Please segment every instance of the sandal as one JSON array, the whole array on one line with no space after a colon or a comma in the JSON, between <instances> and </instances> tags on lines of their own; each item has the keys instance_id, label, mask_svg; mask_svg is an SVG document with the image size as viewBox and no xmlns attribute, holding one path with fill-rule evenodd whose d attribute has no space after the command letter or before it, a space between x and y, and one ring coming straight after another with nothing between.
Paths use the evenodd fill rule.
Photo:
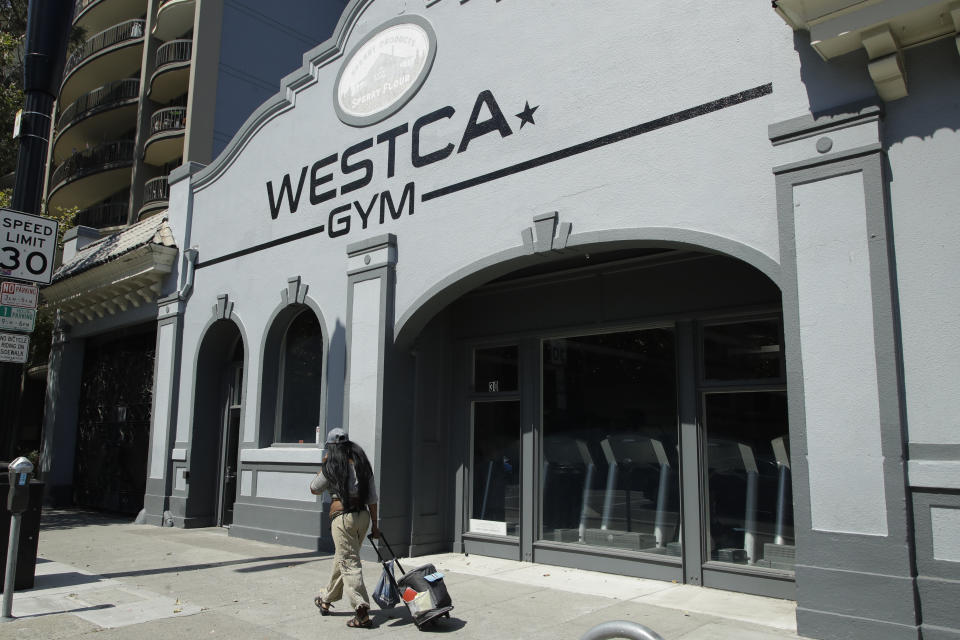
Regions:
<instances>
[{"instance_id":1,"label":"sandal","mask_svg":"<svg viewBox=\"0 0 960 640\"><path fill-rule=\"evenodd\" d=\"M321 615L324 616L330 615L330 610L333 606L332 603L327 602L323 600L321 596L316 596L314 599L314 603L320 611Z\"/></svg>"},{"instance_id":2,"label":"sandal","mask_svg":"<svg viewBox=\"0 0 960 640\"><path fill-rule=\"evenodd\" d=\"M369 608L365 606L361 606L356 609L356 615L349 621L348 621L346 626L353 628L372 628L372 620L368 615Z\"/></svg>"}]
</instances>

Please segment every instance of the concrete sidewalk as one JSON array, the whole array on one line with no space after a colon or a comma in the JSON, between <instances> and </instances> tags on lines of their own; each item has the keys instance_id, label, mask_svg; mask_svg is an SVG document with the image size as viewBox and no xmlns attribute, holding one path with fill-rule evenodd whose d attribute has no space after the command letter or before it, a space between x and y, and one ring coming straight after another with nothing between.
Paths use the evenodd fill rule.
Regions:
<instances>
[{"instance_id":1,"label":"concrete sidewalk","mask_svg":"<svg viewBox=\"0 0 960 640\"><path fill-rule=\"evenodd\" d=\"M43 513L35 588L14 594L13 621L0 622L0 638L24 640L94 637L100 640L119 638L155 639L233 638L294 639L378 637L422 638L403 605L388 611L373 608L374 630L354 630L344 626L351 615L344 602L338 603L333 616L321 617L311 601L329 574L332 557L299 549L232 538L220 528L186 530L143 525L84 511L52 511ZM425 633L452 634L467 639L577 640L594 625L611 620L627 620L647 625L668 640L751 640L796 638L793 602L694 587L535 564L453 554L415 558L405 563L406 569L432 561L443 574L456 609ZM380 564L366 562L363 570L370 590L379 576Z\"/></svg>"}]
</instances>

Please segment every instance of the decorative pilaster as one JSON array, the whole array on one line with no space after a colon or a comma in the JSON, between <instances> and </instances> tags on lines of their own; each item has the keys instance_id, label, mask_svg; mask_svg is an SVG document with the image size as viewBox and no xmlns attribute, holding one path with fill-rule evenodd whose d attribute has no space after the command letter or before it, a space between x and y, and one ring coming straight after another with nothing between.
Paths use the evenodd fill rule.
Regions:
<instances>
[{"instance_id":1,"label":"decorative pilaster","mask_svg":"<svg viewBox=\"0 0 960 640\"><path fill-rule=\"evenodd\" d=\"M158 300L158 318L154 380L146 485L143 510L137 521L159 525L172 525L172 518L169 513L169 503L174 477L174 459L178 457L171 449L171 444L175 441L182 344L182 323L186 302L176 293Z\"/></svg>"},{"instance_id":2,"label":"decorative pilaster","mask_svg":"<svg viewBox=\"0 0 960 640\"><path fill-rule=\"evenodd\" d=\"M916 639L919 634L911 540L911 514L905 482L902 396L891 277L892 254L879 106L862 104L840 114L818 118L808 116L770 126L770 138L780 162L775 168L783 273L783 305L797 546L798 633L826 639L856 637Z\"/></svg>"},{"instance_id":3,"label":"decorative pilaster","mask_svg":"<svg viewBox=\"0 0 960 640\"><path fill-rule=\"evenodd\" d=\"M412 373L397 370L405 364L394 349L395 268L397 261L397 239L392 233L348 246L347 368L345 397L346 415L345 426L351 439L360 444L368 454L373 465L381 498L380 525L395 542L393 548L404 548L404 531L409 531L408 497L406 483L390 483L388 479L407 472L406 467L412 428L407 410L412 394L409 384Z\"/></svg>"},{"instance_id":4,"label":"decorative pilaster","mask_svg":"<svg viewBox=\"0 0 960 640\"><path fill-rule=\"evenodd\" d=\"M46 503L55 506L72 504L72 491L80 392L85 342L81 339L71 339L68 326L58 311L56 317L48 363L47 384L43 422L43 441L39 470L40 478L46 482Z\"/></svg>"}]
</instances>

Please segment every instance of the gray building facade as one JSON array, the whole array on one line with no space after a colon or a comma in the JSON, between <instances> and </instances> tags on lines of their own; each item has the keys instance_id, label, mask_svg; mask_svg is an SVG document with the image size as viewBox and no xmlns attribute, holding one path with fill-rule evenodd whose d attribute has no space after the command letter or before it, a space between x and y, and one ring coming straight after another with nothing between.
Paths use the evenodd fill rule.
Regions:
<instances>
[{"instance_id":1,"label":"gray building facade","mask_svg":"<svg viewBox=\"0 0 960 640\"><path fill-rule=\"evenodd\" d=\"M371 455L379 483L381 527L405 554L462 551L797 599L799 634L820 638L960 638L955 602L960 598L960 434L953 405L958 393L957 217L960 127L959 9L948 2L777 2L775 7L658 1L593 3L353 0L330 39L312 50L209 165L188 163L171 173L168 221L180 254L160 306L144 519L179 526L230 525L230 534L318 549L330 546L324 506L308 490L326 430L342 425Z\"/></svg>"}]
</instances>

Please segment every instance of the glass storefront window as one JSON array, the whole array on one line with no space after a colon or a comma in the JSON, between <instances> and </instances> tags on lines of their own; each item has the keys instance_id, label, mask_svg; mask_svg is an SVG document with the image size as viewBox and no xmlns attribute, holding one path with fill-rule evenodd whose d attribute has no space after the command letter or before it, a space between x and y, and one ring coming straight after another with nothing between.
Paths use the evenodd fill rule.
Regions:
<instances>
[{"instance_id":1,"label":"glass storefront window","mask_svg":"<svg viewBox=\"0 0 960 640\"><path fill-rule=\"evenodd\" d=\"M754 391L729 393L708 393L703 397L706 429L707 489L708 502L706 510L709 556L711 560L793 571L795 556L786 391Z\"/></svg>"},{"instance_id":2,"label":"glass storefront window","mask_svg":"<svg viewBox=\"0 0 960 640\"><path fill-rule=\"evenodd\" d=\"M316 427L319 423L322 385L323 339L321 328L315 314L310 311L303 311L293 319L284 337L282 366L281 415L278 441L285 443L314 443Z\"/></svg>"},{"instance_id":3,"label":"glass storefront window","mask_svg":"<svg viewBox=\"0 0 960 640\"><path fill-rule=\"evenodd\" d=\"M751 321L708 325L703 328L704 379L716 381L774 379L783 378L780 322L776 318Z\"/></svg>"},{"instance_id":4,"label":"glass storefront window","mask_svg":"<svg viewBox=\"0 0 960 640\"><path fill-rule=\"evenodd\" d=\"M480 393L513 392L518 391L518 366L519 358L517 346L502 346L498 347L476 349L474 360L474 391Z\"/></svg>"},{"instance_id":5,"label":"glass storefront window","mask_svg":"<svg viewBox=\"0 0 960 640\"><path fill-rule=\"evenodd\" d=\"M544 340L542 349L543 403L543 450L541 462L542 539L555 541L680 556L680 533L675 345L672 328L656 328L632 331Z\"/></svg>"},{"instance_id":6,"label":"glass storefront window","mask_svg":"<svg viewBox=\"0 0 960 640\"><path fill-rule=\"evenodd\" d=\"M521 416L519 399L510 401L473 402L473 490L470 528L471 532L501 535L517 535L519 527L520 503L520 450Z\"/></svg>"}]
</instances>

